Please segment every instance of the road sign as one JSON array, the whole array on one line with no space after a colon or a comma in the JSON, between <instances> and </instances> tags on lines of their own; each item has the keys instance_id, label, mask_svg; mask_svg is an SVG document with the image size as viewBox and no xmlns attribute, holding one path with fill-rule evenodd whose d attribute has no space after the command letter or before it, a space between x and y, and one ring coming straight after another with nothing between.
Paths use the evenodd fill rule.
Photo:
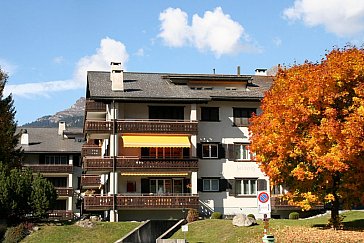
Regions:
<instances>
[{"instance_id":1,"label":"road sign","mask_svg":"<svg viewBox=\"0 0 364 243\"><path fill-rule=\"evenodd\" d=\"M269 197L268 193L264 192L261 192L258 196L258 200L262 203L267 203L269 201Z\"/></svg>"},{"instance_id":2,"label":"road sign","mask_svg":"<svg viewBox=\"0 0 364 243\"><path fill-rule=\"evenodd\" d=\"M258 198L257 196L258 206L258 212L261 214L267 214L271 212L271 207L269 194L265 191L260 191L262 192L258 192Z\"/></svg>"}]
</instances>

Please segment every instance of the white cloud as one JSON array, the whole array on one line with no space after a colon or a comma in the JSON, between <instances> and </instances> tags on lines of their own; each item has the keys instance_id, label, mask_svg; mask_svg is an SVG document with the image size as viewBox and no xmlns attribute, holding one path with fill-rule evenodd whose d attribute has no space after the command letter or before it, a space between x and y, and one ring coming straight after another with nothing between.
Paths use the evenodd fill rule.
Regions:
<instances>
[{"instance_id":1,"label":"white cloud","mask_svg":"<svg viewBox=\"0 0 364 243\"><path fill-rule=\"evenodd\" d=\"M144 56L144 49L143 48L139 48L136 52L135 54L136 56L140 56L140 57Z\"/></svg>"},{"instance_id":2,"label":"white cloud","mask_svg":"<svg viewBox=\"0 0 364 243\"><path fill-rule=\"evenodd\" d=\"M250 40L249 36L245 31L242 25L231 19L230 15L224 13L221 7L217 7L212 11L206 11L202 17L196 14L192 15L192 22L190 26L188 23L188 15L179 8L169 8L161 13L159 19L161 22L161 31L159 35L167 46L174 47L182 47L187 45L191 45L201 51L211 51L218 57L227 54L236 54L240 52L245 52L256 51L260 48L250 44Z\"/></svg>"},{"instance_id":3,"label":"white cloud","mask_svg":"<svg viewBox=\"0 0 364 243\"><path fill-rule=\"evenodd\" d=\"M60 64L64 62L64 57L62 56L58 56L53 58L53 62L57 64Z\"/></svg>"},{"instance_id":4,"label":"white cloud","mask_svg":"<svg viewBox=\"0 0 364 243\"><path fill-rule=\"evenodd\" d=\"M311 27L322 25L327 31L335 34L341 37L351 37L362 34L364 30L364 1L354 0L320 0L322 1L314 0L295 0L294 5L291 7L284 10L283 15L287 20L294 21L303 21L304 24Z\"/></svg>"},{"instance_id":5,"label":"white cloud","mask_svg":"<svg viewBox=\"0 0 364 243\"><path fill-rule=\"evenodd\" d=\"M30 97L35 95L44 96L49 96L49 93L84 88L86 83L87 71L106 71L110 70L110 62L114 61L117 62L121 62L124 68L129 57L124 44L111 38L105 37L107 38L102 39L99 47L94 55L82 57L77 63L75 69L73 77L69 80L53 81L34 83L30 83L14 85L6 85L5 87L4 94L6 95L11 93L16 96Z\"/></svg>"},{"instance_id":6,"label":"white cloud","mask_svg":"<svg viewBox=\"0 0 364 243\"><path fill-rule=\"evenodd\" d=\"M1 70L8 74L9 75L11 75L15 73L17 68L17 66L11 63L4 59L0 58L0 64Z\"/></svg>"},{"instance_id":7,"label":"white cloud","mask_svg":"<svg viewBox=\"0 0 364 243\"><path fill-rule=\"evenodd\" d=\"M272 40L274 44L274 45L278 47L282 45L282 41L281 38L277 37L274 37Z\"/></svg>"}]
</instances>

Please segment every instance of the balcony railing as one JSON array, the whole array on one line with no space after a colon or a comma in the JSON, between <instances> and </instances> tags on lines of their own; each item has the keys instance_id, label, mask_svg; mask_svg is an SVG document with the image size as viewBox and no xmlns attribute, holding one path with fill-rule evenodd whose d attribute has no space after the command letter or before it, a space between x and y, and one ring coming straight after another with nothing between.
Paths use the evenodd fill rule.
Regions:
<instances>
[{"instance_id":1,"label":"balcony railing","mask_svg":"<svg viewBox=\"0 0 364 243\"><path fill-rule=\"evenodd\" d=\"M116 195L116 206L118 209L133 208L146 208L150 209L159 208L179 209L186 208L198 208L199 202L199 198L197 195L185 194L159 195L155 195L143 194L135 195L129 194L131 195ZM110 210L113 206L113 196L92 195L84 197L84 206L85 210Z\"/></svg>"},{"instance_id":2,"label":"balcony railing","mask_svg":"<svg viewBox=\"0 0 364 243\"><path fill-rule=\"evenodd\" d=\"M48 219L51 220L69 220L73 219L74 216L72 211L66 210L53 210L48 212Z\"/></svg>"},{"instance_id":3,"label":"balcony railing","mask_svg":"<svg viewBox=\"0 0 364 243\"><path fill-rule=\"evenodd\" d=\"M117 120L117 133L154 133L173 134L177 133L188 134L197 134L198 129L198 125L197 121L193 121L165 120L155 120L148 119L144 120ZM113 121L85 121L85 131L89 132L100 133L111 133L113 130Z\"/></svg>"},{"instance_id":4,"label":"balcony railing","mask_svg":"<svg viewBox=\"0 0 364 243\"><path fill-rule=\"evenodd\" d=\"M284 199L283 196L276 195L272 195L271 198L271 206L272 210L287 210L300 209L300 207L299 206L291 205L288 202L288 200ZM317 205L312 208L314 209L323 209L324 207L324 205Z\"/></svg>"},{"instance_id":5,"label":"balcony railing","mask_svg":"<svg viewBox=\"0 0 364 243\"><path fill-rule=\"evenodd\" d=\"M116 168L125 171L129 170L133 171L137 169L140 170L158 169L159 170L182 170L180 169L189 170L198 170L198 159L196 158L181 159L177 158L165 159L147 159L135 157L116 157ZM83 165L85 170L111 170L113 167L113 158L108 157L106 158L101 158L86 157L83 161Z\"/></svg>"},{"instance_id":6,"label":"balcony railing","mask_svg":"<svg viewBox=\"0 0 364 243\"><path fill-rule=\"evenodd\" d=\"M89 156L101 156L101 147L97 145L90 145L86 144L82 146L82 157Z\"/></svg>"},{"instance_id":7,"label":"balcony railing","mask_svg":"<svg viewBox=\"0 0 364 243\"><path fill-rule=\"evenodd\" d=\"M99 187L101 183L101 176L97 175L86 175L81 177L81 186L86 188L87 187L91 188L92 187Z\"/></svg>"},{"instance_id":8,"label":"balcony railing","mask_svg":"<svg viewBox=\"0 0 364 243\"><path fill-rule=\"evenodd\" d=\"M85 107L86 111L97 112L106 112L106 104L101 102L97 102L89 100L86 100L86 105Z\"/></svg>"},{"instance_id":9,"label":"balcony railing","mask_svg":"<svg viewBox=\"0 0 364 243\"><path fill-rule=\"evenodd\" d=\"M64 196L72 196L73 194L73 188L56 187L55 187L57 194L59 197Z\"/></svg>"},{"instance_id":10,"label":"balcony railing","mask_svg":"<svg viewBox=\"0 0 364 243\"><path fill-rule=\"evenodd\" d=\"M58 165L60 164L55 165L49 164L24 164L23 166L27 168L30 168L33 172L38 173L72 173L73 171L73 165L68 164Z\"/></svg>"}]
</instances>

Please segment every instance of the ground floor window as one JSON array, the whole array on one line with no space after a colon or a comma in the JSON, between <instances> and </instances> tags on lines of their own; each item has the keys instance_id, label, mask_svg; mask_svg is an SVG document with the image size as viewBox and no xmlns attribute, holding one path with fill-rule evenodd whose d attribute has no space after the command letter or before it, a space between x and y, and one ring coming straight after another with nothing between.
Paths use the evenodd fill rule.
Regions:
<instances>
[{"instance_id":1,"label":"ground floor window","mask_svg":"<svg viewBox=\"0 0 364 243\"><path fill-rule=\"evenodd\" d=\"M257 180L255 179L237 179L235 183L235 188L237 196L238 195L256 195L257 193Z\"/></svg>"},{"instance_id":2,"label":"ground floor window","mask_svg":"<svg viewBox=\"0 0 364 243\"><path fill-rule=\"evenodd\" d=\"M150 187L150 192L153 193L159 194L178 193L183 193L184 189L184 180L181 178L178 178L174 179L150 179L149 183Z\"/></svg>"},{"instance_id":3,"label":"ground floor window","mask_svg":"<svg viewBox=\"0 0 364 243\"><path fill-rule=\"evenodd\" d=\"M219 179L203 179L203 191L219 191Z\"/></svg>"}]
</instances>

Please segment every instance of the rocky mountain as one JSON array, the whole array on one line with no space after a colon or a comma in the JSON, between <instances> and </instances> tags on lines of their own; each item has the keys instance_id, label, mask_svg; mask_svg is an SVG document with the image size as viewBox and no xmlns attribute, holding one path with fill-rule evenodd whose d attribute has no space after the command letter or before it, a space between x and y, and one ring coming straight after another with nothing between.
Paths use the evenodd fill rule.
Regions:
<instances>
[{"instance_id":1,"label":"rocky mountain","mask_svg":"<svg viewBox=\"0 0 364 243\"><path fill-rule=\"evenodd\" d=\"M61 121L65 121L68 128L69 127L83 127L84 114L86 98L82 97L81 98L77 100L75 104L74 104L69 108L59 112L53 115L48 115L37 119L36 121L25 124L22 126L31 127L58 127L58 122Z\"/></svg>"}]
</instances>

